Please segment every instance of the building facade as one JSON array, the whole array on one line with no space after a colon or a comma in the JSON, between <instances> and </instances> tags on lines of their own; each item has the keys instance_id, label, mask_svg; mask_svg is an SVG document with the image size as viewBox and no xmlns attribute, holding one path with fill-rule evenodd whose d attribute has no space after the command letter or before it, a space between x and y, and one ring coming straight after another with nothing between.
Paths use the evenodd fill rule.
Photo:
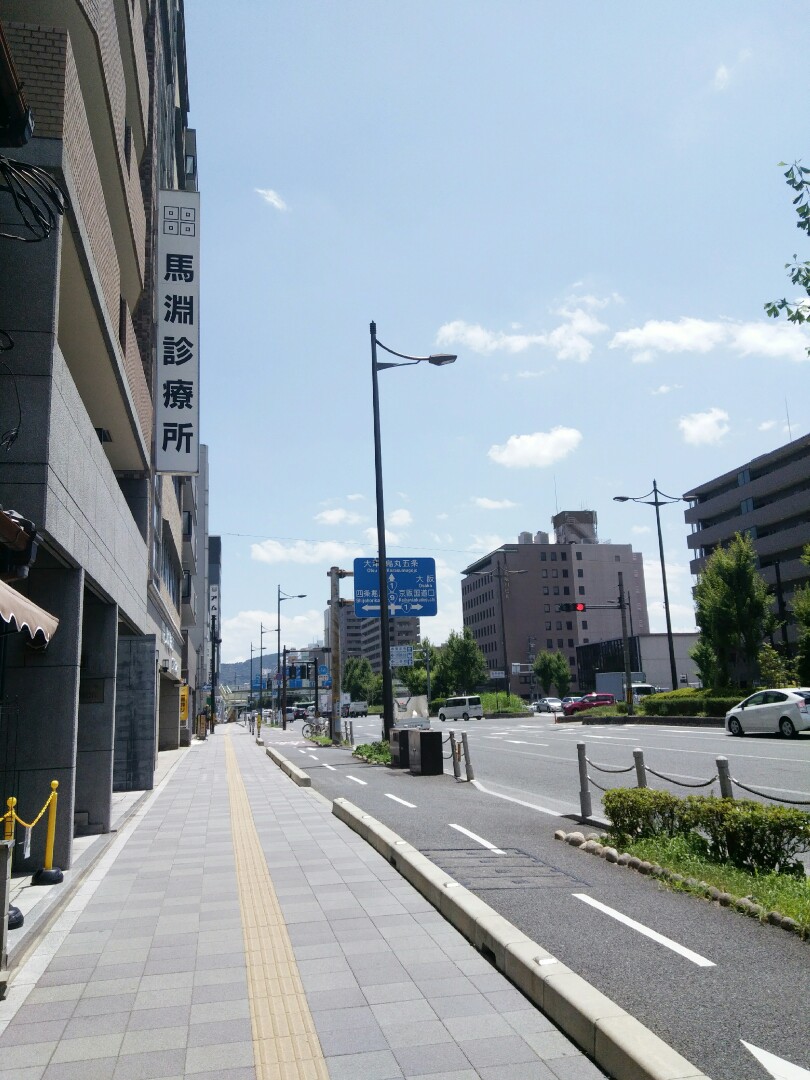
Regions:
<instances>
[{"instance_id":1,"label":"building facade","mask_svg":"<svg viewBox=\"0 0 810 1080\"><path fill-rule=\"evenodd\" d=\"M0 327L11 345L3 355L19 396L19 435L0 455L0 503L36 523L40 551L19 591L58 617L59 627L46 650L32 651L18 634L6 649L1 697L16 706L3 715L17 718L0 733L6 751L0 767L2 793L16 795L22 814L42 804L52 778L60 783L55 862L70 867L73 834L108 832L113 791L152 787L158 747L179 746L184 639L183 591L184 509L194 515L194 485L154 473L155 319L155 212L159 187L196 189L196 154L189 129L182 0L106 0L1 0L0 13L7 43L34 119L33 136L12 152L17 169L41 168L65 191L65 206L38 244L0 239ZM41 865L44 830L33 831L30 857L15 850L15 864L22 869ZM18 219L11 196L0 194L3 223Z\"/></svg>"},{"instance_id":2,"label":"building facade","mask_svg":"<svg viewBox=\"0 0 810 1080\"><path fill-rule=\"evenodd\" d=\"M621 636L618 575L621 571L632 633L649 633L642 554L633 551L631 545L599 543L594 511L563 511L552 519L555 531L554 543L545 532L521 533L518 544L503 546L463 569L462 608L464 626L470 628L492 671L505 671L511 691L529 700L537 690L536 680L529 670L542 651L563 652L570 666L572 690L578 689L577 646ZM585 604L584 612L559 610L564 605ZM521 665L524 670L513 672L513 665Z\"/></svg>"},{"instance_id":3,"label":"building facade","mask_svg":"<svg viewBox=\"0 0 810 1080\"><path fill-rule=\"evenodd\" d=\"M631 671L644 676L639 680L666 689L671 689L671 672L668 639L665 633L632 634L628 638ZM580 645L577 649L578 684L581 691L590 692L596 688L596 674L602 672L624 672L624 639L620 638ZM699 685L697 668L690 654L698 639L697 633L673 633L673 647L680 688Z\"/></svg>"},{"instance_id":4,"label":"building facade","mask_svg":"<svg viewBox=\"0 0 810 1080\"><path fill-rule=\"evenodd\" d=\"M791 601L795 588L810 581L810 568L800 561L804 547L810 543L810 435L806 435L689 490L683 497L689 504L684 516L691 529L687 542L692 554L690 566L693 574L699 577L711 552L730 541L737 532L748 534L752 538L760 572L774 593L774 609L786 625L787 641L796 642L796 626L791 614Z\"/></svg>"}]
</instances>

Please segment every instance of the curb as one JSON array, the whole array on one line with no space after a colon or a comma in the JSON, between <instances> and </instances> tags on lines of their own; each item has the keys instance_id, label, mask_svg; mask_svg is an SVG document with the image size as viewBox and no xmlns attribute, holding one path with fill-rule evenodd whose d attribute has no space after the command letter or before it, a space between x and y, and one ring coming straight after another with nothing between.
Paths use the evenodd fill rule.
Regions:
<instances>
[{"instance_id":1,"label":"curb","mask_svg":"<svg viewBox=\"0 0 810 1080\"><path fill-rule=\"evenodd\" d=\"M368 842L501 972L521 990L561 1030L615 1080L705 1080L709 1078L628 1013L546 951L389 828L342 797L333 801L331 812Z\"/></svg>"},{"instance_id":2,"label":"curb","mask_svg":"<svg viewBox=\"0 0 810 1080\"><path fill-rule=\"evenodd\" d=\"M311 780L310 776L296 766L276 750L271 747L266 747L265 752L294 783L301 787L311 787Z\"/></svg>"}]
</instances>

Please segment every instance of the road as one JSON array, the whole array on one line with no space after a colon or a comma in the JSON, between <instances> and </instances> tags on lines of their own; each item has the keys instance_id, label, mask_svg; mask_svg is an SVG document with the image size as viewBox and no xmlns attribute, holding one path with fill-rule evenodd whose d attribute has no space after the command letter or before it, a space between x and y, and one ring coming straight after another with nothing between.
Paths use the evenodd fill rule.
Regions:
<instances>
[{"instance_id":1,"label":"road","mask_svg":"<svg viewBox=\"0 0 810 1080\"><path fill-rule=\"evenodd\" d=\"M633 747L641 745L650 764L668 775L704 779L712 775L714 758L723 751L732 761L732 775L760 789L800 790L809 775L810 740L731 740L720 731L658 728L571 728L539 717L528 721L480 721L467 727L478 784L456 784L450 776L422 777L360 763L345 750L316 748L302 742L297 731L287 732L288 756L311 775L314 786L327 798L347 797L399 833L520 928L658 1034L715 1080L763 1080L770 1075L743 1046L743 1041L809 1069L810 1057L806 1002L810 999L809 946L794 936L693 897L664 889L658 882L608 864L552 839L555 828L571 829L577 809L576 741L585 740L591 760L615 766L631 764ZM378 719L355 723L355 741L378 737ZM643 929L665 936L667 944L644 935Z\"/></svg>"}]
</instances>

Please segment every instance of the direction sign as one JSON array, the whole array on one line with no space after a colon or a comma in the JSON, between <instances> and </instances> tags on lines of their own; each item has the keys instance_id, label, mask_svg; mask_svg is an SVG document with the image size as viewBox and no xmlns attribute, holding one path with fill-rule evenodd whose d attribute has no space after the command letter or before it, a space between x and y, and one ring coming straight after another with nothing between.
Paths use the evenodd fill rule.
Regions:
<instances>
[{"instance_id":1,"label":"direction sign","mask_svg":"<svg viewBox=\"0 0 810 1080\"><path fill-rule=\"evenodd\" d=\"M318 669L318 673L320 676L324 676L328 674L329 670L327 665L319 665Z\"/></svg>"},{"instance_id":2,"label":"direction sign","mask_svg":"<svg viewBox=\"0 0 810 1080\"><path fill-rule=\"evenodd\" d=\"M490 679L505 679L505 670L490 670Z\"/></svg>"},{"instance_id":3,"label":"direction sign","mask_svg":"<svg viewBox=\"0 0 810 1080\"><path fill-rule=\"evenodd\" d=\"M437 612L435 559L430 558L387 558L388 605L390 617L412 617L435 616ZM377 558L354 559L354 610L357 618L380 617L379 572Z\"/></svg>"},{"instance_id":4,"label":"direction sign","mask_svg":"<svg viewBox=\"0 0 810 1080\"><path fill-rule=\"evenodd\" d=\"M399 646L390 646L390 660L393 667L413 667L413 645L401 645Z\"/></svg>"}]
</instances>

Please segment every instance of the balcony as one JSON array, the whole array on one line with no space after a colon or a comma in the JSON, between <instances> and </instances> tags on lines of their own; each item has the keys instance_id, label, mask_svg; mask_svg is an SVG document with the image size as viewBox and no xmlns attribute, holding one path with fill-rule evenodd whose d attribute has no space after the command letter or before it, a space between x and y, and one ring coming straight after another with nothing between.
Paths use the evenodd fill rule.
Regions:
<instances>
[{"instance_id":1,"label":"balcony","mask_svg":"<svg viewBox=\"0 0 810 1080\"><path fill-rule=\"evenodd\" d=\"M195 574L197 570L197 533L193 516L190 511L182 511L182 560L183 570L191 574Z\"/></svg>"},{"instance_id":2,"label":"balcony","mask_svg":"<svg viewBox=\"0 0 810 1080\"><path fill-rule=\"evenodd\" d=\"M192 575L188 572L184 572L182 593L181 600L181 627L186 628L196 625L197 600Z\"/></svg>"}]
</instances>

